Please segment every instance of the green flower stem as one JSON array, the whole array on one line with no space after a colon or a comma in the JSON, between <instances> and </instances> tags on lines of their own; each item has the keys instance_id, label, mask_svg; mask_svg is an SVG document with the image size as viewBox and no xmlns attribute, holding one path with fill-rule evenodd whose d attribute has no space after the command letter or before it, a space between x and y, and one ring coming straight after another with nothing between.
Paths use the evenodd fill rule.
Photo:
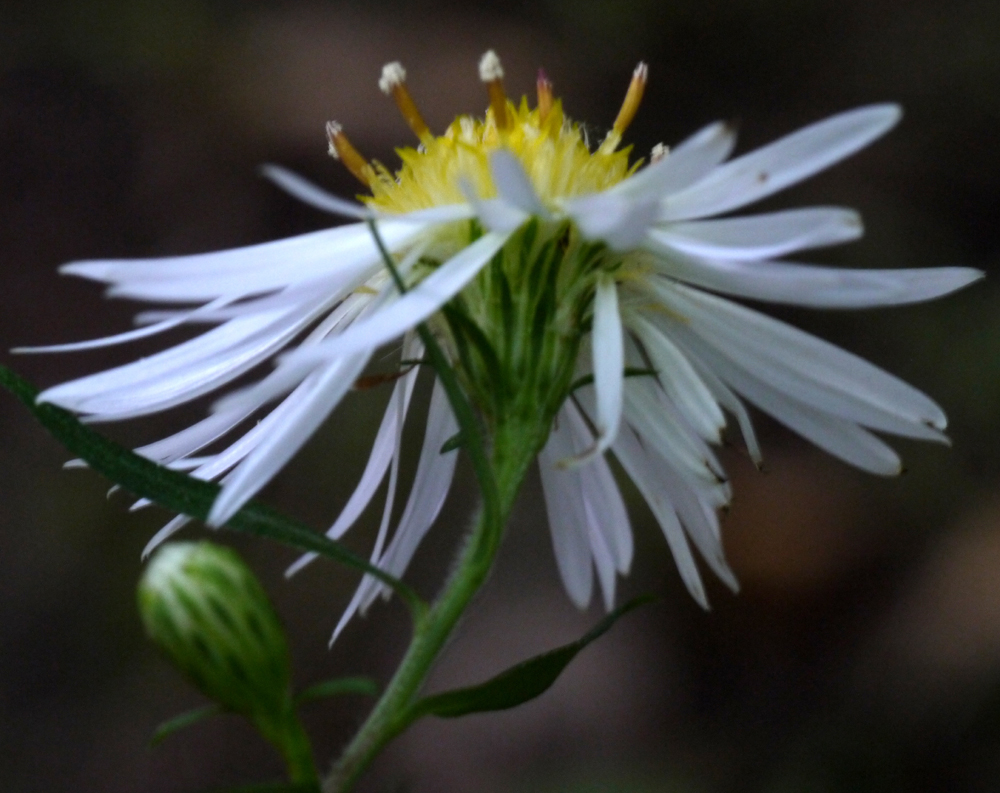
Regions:
<instances>
[{"instance_id":1,"label":"green flower stem","mask_svg":"<svg viewBox=\"0 0 1000 793\"><path fill-rule=\"evenodd\" d=\"M445 390L459 427L462 446L469 456L482 492L482 507L474 528L443 591L427 611L417 617L410 645L390 683L365 722L323 782L322 793L344 793L350 790L359 777L384 746L421 715L414 706L423 683L460 617L488 576L509 514L528 468L547 436L547 423L535 409L527 409L495 427L489 453L480 421L462 388L454 369L427 325L421 322L417 330L424 344L427 357ZM376 221L370 220L369 228L400 294L406 292L406 286L378 231Z\"/></svg>"},{"instance_id":2,"label":"green flower stem","mask_svg":"<svg viewBox=\"0 0 1000 793\"><path fill-rule=\"evenodd\" d=\"M310 741L292 706L290 706L288 716L283 735L280 740L274 742L281 752L286 764L290 780L294 785L311 786L317 786L319 781Z\"/></svg>"},{"instance_id":3,"label":"green flower stem","mask_svg":"<svg viewBox=\"0 0 1000 793\"><path fill-rule=\"evenodd\" d=\"M503 533L503 527L534 454L535 445L521 433L508 432L495 439L492 463L499 509L492 511L482 510L471 535L462 551L455 569L444 590L416 626L409 648L380 700L323 783L323 793L347 793L382 748L420 715L413 707L423 683L460 617L487 578Z\"/></svg>"}]
</instances>

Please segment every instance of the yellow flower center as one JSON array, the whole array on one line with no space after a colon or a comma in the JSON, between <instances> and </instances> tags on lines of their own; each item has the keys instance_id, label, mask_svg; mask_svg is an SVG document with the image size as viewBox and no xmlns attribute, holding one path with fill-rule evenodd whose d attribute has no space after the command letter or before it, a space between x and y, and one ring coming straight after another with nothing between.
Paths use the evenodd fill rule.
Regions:
<instances>
[{"instance_id":1,"label":"yellow flower center","mask_svg":"<svg viewBox=\"0 0 1000 793\"><path fill-rule=\"evenodd\" d=\"M523 98L519 107L505 100L509 128L498 129L492 107L483 120L461 115L451 124L443 135L431 138L421 149L407 148L396 150L403 164L395 176L376 164L376 177L370 185L374 197L365 200L371 207L387 212L405 212L466 201L459 186L462 179L466 180L480 197L488 198L496 195L488 164L490 152L503 147L517 156L543 202L554 209L562 199L605 190L629 175L628 150L608 153L591 152L579 126L564 118L560 102L556 101L544 119L538 108L529 109L527 99Z\"/></svg>"},{"instance_id":2,"label":"yellow flower center","mask_svg":"<svg viewBox=\"0 0 1000 793\"><path fill-rule=\"evenodd\" d=\"M489 154L502 147L517 156L544 205L558 212L562 201L577 196L602 191L627 178L642 162L629 166L629 148L616 152L622 133L634 116L646 82L646 70L643 64L636 70L618 118L602 144L592 152L582 128L565 117L560 101L552 99L551 83L543 75L539 75L537 107L531 109L525 97L517 107L505 96L501 81L503 71L494 53L487 53L480 65L480 74L489 89L490 106L483 119L460 115L441 136L434 136L428 129L405 85L405 70L397 63L386 65L380 85L385 93L392 95L409 125L420 139L421 146L397 149L402 165L395 175L379 162L367 162L349 142L338 124L328 125L331 155L339 158L372 192L360 198L372 208L389 213L403 213L467 201L462 191L463 182L469 184L480 198L496 197L497 192L489 170Z\"/></svg>"}]
</instances>

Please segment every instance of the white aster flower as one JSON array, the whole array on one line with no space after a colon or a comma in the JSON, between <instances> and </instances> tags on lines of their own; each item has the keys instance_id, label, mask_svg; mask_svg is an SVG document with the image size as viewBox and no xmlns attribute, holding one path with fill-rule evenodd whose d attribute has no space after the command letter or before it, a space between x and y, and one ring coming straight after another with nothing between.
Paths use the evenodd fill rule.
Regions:
<instances>
[{"instance_id":1,"label":"white aster flower","mask_svg":"<svg viewBox=\"0 0 1000 793\"><path fill-rule=\"evenodd\" d=\"M439 513L453 477L457 453L443 450L458 428L440 383L434 386L418 468L402 517L391 527L402 436L423 350L413 328L426 321L452 359L460 381L493 436L517 427L537 455L558 567L572 601L582 608L592 599L594 569L606 604L613 603L616 577L629 571L634 549L628 516L605 456L611 451L642 493L666 536L685 584L700 604L707 601L691 545L725 583L737 588L723 555L717 512L730 498L730 486L712 447L719 443L729 415L736 420L752 459L762 459L744 400L847 463L879 475L899 473L898 455L871 431L944 442L945 414L931 399L902 381L843 350L732 301L730 297L820 308L857 308L905 304L940 297L981 277L967 268L850 270L779 261L784 256L860 238L861 218L851 209L827 206L719 218L802 180L865 147L893 126L901 114L894 104L868 106L834 116L728 162L735 135L726 123L711 124L670 151L659 145L649 166L632 163L618 145L641 100L647 67L638 67L613 130L593 151L580 128L567 120L544 75L539 77L537 108L506 99L499 60L489 52L479 67L491 99L485 118L459 117L441 137L431 134L410 96L400 64L386 66L379 86L394 97L421 146L399 151L403 167L395 174L361 157L334 122L328 126L331 150L372 192L361 206L337 199L280 168L266 169L271 179L307 203L361 220L373 217L409 288L398 293L365 221L233 251L139 261L91 261L68 264L61 271L108 284L108 295L174 306L138 317L144 327L111 338L47 348L64 352L121 343L181 325L212 325L197 337L147 358L47 389L39 398L74 411L89 421L116 421L163 411L220 389L264 362L277 362L270 375L219 400L205 420L136 451L153 461L223 485L208 522L221 526L280 470L362 377L377 349L401 343L401 358L386 411L358 486L327 534L339 539L360 516L388 474L387 498L371 561L399 577ZM336 630L388 589L366 576ZM179 516L151 540L151 548L185 524Z\"/></svg>"}]
</instances>

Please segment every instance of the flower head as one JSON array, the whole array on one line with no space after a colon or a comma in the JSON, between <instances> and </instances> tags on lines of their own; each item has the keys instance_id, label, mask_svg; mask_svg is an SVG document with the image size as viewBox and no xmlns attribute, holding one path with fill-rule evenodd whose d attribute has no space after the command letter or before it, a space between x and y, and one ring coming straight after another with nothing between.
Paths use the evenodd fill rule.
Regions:
<instances>
[{"instance_id":1,"label":"flower head","mask_svg":"<svg viewBox=\"0 0 1000 793\"><path fill-rule=\"evenodd\" d=\"M407 289L397 290L365 222L236 250L158 260L77 262L62 271L109 284L110 295L177 306L139 316L146 326L116 337L47 349L69 350L119 343L184 324L209 323L211 330L157 355L52 388L40 397L99 422L156 413L221 388L265 361L277 359L275 370L255 384L221 398L205 420L137 451L153 460L224 484L209 521L220 526L281 469L356 383L393 382L390 401L359 484L328 534L337 539L357 520L388 473L388 493L372 560L400 576L441 508L454 472L455 452L445 450L458 429L441 386L435 383L418 469L401 519L390 532L403 428L423 352L413 328L426 321L449 355L464 389L494 435L515 429L539 462L558 566L572 600L581 606L591 601L594 569L607 604L632 560L632 537L625 506L604 455L613 453L653 510L691 593L707 602L691 545L725 583L737 585L723 557L717 510L730 499L729 483L713 451L731 415L753 459L762 459L744 400L843 460L879 475L899 472L899 458L873 431L943 441L946 417L930 398L860 358L728 299L732 297L820 308L855 308L910 303L936 298L969 284L982 274L966 268L858 271L778 261L782 256L857 239L863 231L857 213L837 206L719 218L802 180L866 146L893 126L901 113L895 105L875 105L841 113L728 162L736 138L727 123L711 124L669 151L658 145L647 166L618 147L640 103L649 71L640 63L610 133L596 145L566 117L546 75L538 77L536 106L507 99L500 60L490 51L479 64L490 102L484 117L459 116L441 136L432 134L409 93L402 65L386 65L379 85L397 104L420 144L401 151L397 173L360 155L336 122L327 126L330 150L368 190L362 206L336 198L283 169L268 167L265 175L308 204L365 221L374 218ZM373 378L363 374L376 349L401 342L399 370ZM367 576L337 628L387 590ZM185 523L181 516L152 539L155 545Z\"/></svg>"}]
</instances>

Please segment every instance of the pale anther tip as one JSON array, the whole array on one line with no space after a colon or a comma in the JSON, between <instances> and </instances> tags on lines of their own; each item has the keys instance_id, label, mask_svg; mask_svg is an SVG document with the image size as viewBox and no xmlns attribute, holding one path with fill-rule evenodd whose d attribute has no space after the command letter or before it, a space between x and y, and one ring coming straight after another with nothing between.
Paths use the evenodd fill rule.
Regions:
<instances>
[{"instance_id":1,"label":"pale anther tip","mask_svg":"<svg viewBox=\"0 0 1000 793\"><path fill-rule=\"evenodd\" d=\"M488 50L482 57L479 63L479 70L480 78L484 83L492 82L503 78L504 72L499 58L494 50Z\"/></svg>"},{"instance_id":2,"label":"pale anther tip","mask_svg":"<svg viewBox=\"0 0 1000 793\"><path fill-rule=\"evenodd\" d=\"M381 91L387 95L391 93L394 87L406 81L406 71L400 62L395 61L385 64L383 67L381 76L378 84Z\"/></svg>"},{"instance_id":3,"label":"pale anther tip","mask_svg":"<svg viewBox=\"0 0 1000 793\"><path fill-rule=\"evenodd\" d=\"M648 65L644 62L640 61L633 73L633 78L641 80L645 82L648 78Z\"/></svg>"}]
</instances>

